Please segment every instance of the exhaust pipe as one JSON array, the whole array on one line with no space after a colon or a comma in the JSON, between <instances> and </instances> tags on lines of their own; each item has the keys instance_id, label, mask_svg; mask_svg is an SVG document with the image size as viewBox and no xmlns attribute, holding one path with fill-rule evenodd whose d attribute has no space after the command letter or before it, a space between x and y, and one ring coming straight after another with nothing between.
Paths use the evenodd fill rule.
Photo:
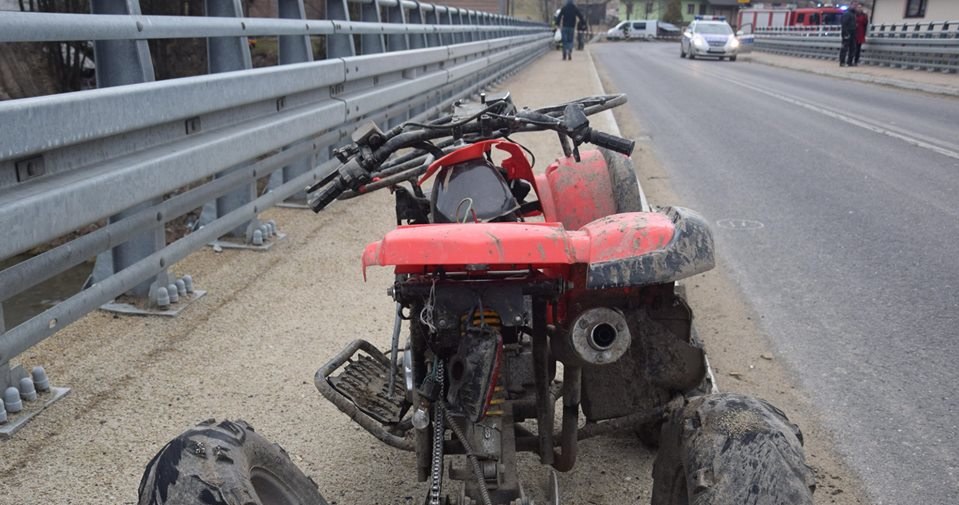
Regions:
<instances>
[{"instance_id":1,"label":"exhaust pipe","mask_svg":"<svg viewBox=\"0 0 959 505\"><path fill-rule=\"evenodd\" d=\"M568 333L568 348L572 351L574 360L586 365L604 365L614 362L624 355L631 343L631 337L627 323L623 315L619 311L604 307L598 307L584 311L576 317Z\"/></svg>"}]
</instances>

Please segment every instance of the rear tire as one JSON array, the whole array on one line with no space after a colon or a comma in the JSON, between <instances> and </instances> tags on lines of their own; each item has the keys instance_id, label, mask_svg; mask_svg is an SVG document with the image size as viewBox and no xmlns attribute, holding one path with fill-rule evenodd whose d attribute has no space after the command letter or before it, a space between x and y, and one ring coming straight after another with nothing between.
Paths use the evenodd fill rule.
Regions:
<instances>
[{"instance_id":1,"label":"rear tire","mask_svg":"<svg viewBox=\"0 0 959 505\"><path fill-rule=\"evenodd\" d=\"M802 447L802 434L797 426L789 422L783 412L763 400L739 394L724 393L694 397L687 405L671 414L664 424L660 442L661 446L654 464L652 505L715 505L739 503L762 505L811 505L816 482L812 470L806 465Z\"/></svg>"},{"instance_id":2,"label":"rear tire","mask_svg":"<svg viewBox=\"0 0 959 505\"><path fill-rule=\"evenodd\" d=\"M244 421L224 421L217 424L211 419L185 432L163 447L147 466L139 486L139 505L192 505L230 503L284 505L327 505L314 482L296 467L282 448L258 434Z\"/></svg>"},{"instance_id":3,"label":"rear tire","mask_svg":"<svg viewBox=\"0 0 959 505\"><path fill-rule=\"evenodd\" d=\"M686 53L681 44L681 58L686 58Z\"/></svg>"}]
</instances>

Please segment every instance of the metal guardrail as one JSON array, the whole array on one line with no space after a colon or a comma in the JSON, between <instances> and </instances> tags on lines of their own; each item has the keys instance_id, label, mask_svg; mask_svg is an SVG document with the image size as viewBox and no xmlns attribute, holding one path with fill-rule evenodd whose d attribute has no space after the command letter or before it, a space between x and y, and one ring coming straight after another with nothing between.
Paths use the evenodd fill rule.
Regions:
<instances>
[{"instance_id":1,"label":"metal guardrail","mask_svg":"<svg viewBox=\"0 0 959 505\"><path fill-rule=\"evenodd\" d=\"M93 40L100 89L0 102L0 231L0 262L97 222L100 228L0 271L0 303L95 256L107 266L87 289L21 324L5 330L0 307L0 389L17 380L7 368L9 360L89 312L129 292L154 305L177 288L166 270L190 253L228 234L242 241L268 237L273 229L256 219L267 207L304 196L303 189L336 168L331 149L345 144L358 123L373 120L387 129L411 118L426 117L516 71L547 50L553 34L548 27L493 14L401 0L364 0L351 8L345 0L327 0L327 20L306 19L302 0L279 0L279 19L243 18L239 0L206 0L209 17L142 16L137 1L91 0L92 14L0 13L0 42ZM155 82L147 41L154 38L207 38L209 74ZM213 212L203 227L167 245L164 224L204 205ZM279 65L253 69L247 37L279 36ZM311 37L325 37L326 59L313 59ZM269 177L269 192L257 193L257 182Z\"/></svg>"},{"instance_id":2,"label":"metal guardrail","mask_svg":"<svg viewBox=\"0 0 959 505\"><path fill-rule=\"evenodd\" d=\"M953 73L959 71L959 21L948 21L886 25L871 25L862 49L861 63L874 65L947 72ZM756 29L754 46L756 50L786 55L827 59L837 59L841 44L840 29L837 25L817 27L794 27L762 28Z\"/></svg>"}]
</instances>

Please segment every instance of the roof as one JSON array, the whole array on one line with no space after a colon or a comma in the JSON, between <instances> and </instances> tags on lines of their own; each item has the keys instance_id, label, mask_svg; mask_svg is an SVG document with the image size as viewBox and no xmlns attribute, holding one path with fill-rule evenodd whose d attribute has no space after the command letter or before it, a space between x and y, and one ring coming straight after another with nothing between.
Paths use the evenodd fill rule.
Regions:
<instances>
[{"instance_id":1,"label":"roof","mask_svg":"<svg viewBox=\"0 0 959 505\"><path fill-rule=\"evenodd\" d=\"M732 7L740 5L739 0L707 0L710 5L717 6L721 6Z\"/></svg>"}]
</instances>

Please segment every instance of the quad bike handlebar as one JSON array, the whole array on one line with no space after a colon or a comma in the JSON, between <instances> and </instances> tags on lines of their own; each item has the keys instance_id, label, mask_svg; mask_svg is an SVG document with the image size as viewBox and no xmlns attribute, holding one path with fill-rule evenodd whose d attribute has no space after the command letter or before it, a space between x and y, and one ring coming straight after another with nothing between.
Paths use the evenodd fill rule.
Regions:
<instances>
[{"instance_id":1,"label":"quad bike handlebar","mask_svg":"<svg viewBox=\"0 0 959 505\"><path fill-rule=\"evenodd\" d=\"M441 139L446 139L445 145L448 149L456 141L470 143L528 132L550 130L558 132L565 155L579 158L578 147L585 142L629 156L634 148L634 141L590 128L587 116L626 103L626 96L621 94L588 97L566 103L534 110L524 109L517 111L509 100L496 101L470 117L458 120L451 115L439 118L429 123L408 122L383 133L373 123L360 128L353 135L353 143L334 152L343 164L306 191L315 194L309 203L314 212L319 212L338 198L354 196L410 179L424 170L429 163L412 163L412 167L398 172L395 168L408 165L413 161L440 157L447 152L432 142ZM413 148L413 154L388 162L396 152ZM368 183L383 176L384 180L367 187Z\"/></svg>"}]
</instances>

